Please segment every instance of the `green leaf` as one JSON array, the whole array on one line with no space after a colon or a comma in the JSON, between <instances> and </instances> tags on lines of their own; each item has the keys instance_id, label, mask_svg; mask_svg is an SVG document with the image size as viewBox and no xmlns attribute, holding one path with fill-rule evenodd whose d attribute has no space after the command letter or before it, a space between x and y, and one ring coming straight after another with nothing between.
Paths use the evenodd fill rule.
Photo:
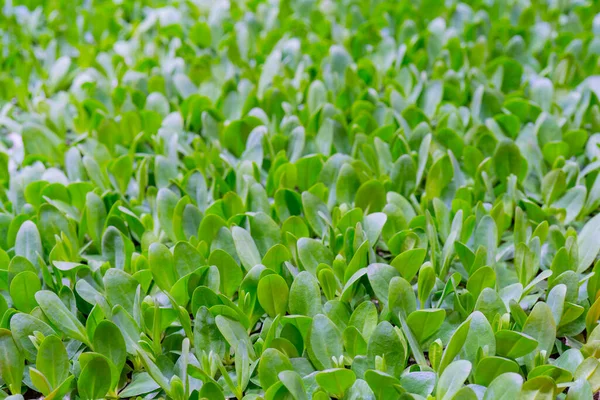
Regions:
<instances>
[{"instance_id":1,"label":"green leaf","mask_svg":"<svg viewBox=\"0 0 600 400\"><path fill-rule=\"evenodd\" d=\"M17 313L10 318L10 329L15 341L28 360L35 362L37 357L38 349L35 347L30 338L36 331L41 333L45 336L49 336L58 334L48 324L37 318L31 315L23 313ZM38 315L41 319L44 316Z\"/></svg>"},{"instance_id":2,"label":"green leaf","mask_svg":"<svg viewBox=\"0 0 600 400\"><path fill-rule=\"evenodd\" d=\"M523 379L519 374L513 373L505 373L495 378L488 386L483 398L485 400L507 400L517 398L521 390L523 383Z\"/></svg>"},{"instance_id":3,"label":"green leaf","mask_svg":"<svg viewBox=\"0 0 600 400\"><path fill-rule=\"evenodd\" d=\"M109 226L104 232L101 245L103 258L110 262L110 264L116 268L128 271L130 262L131 255L133 251L130 241L126 238L123 235L118 229L113 226Z\"/></svg>"},{"instance_id":4,"label":"green leaf","mask_svg":"<svg viewBox=\"0 0 600 400\"><path fill-rule=\"evenodd\" d=\"M339 368L332 369L328 369L317 373L315 378L320 387L330 394L337 398L342 398L347 390L353 385L356 380L356 375L352 370Z\"/></svg>"},{"instance_id":5,"label":"green leaf","mask_svg":"<svg viewBox=\"0 0 600 400\"><path fill-rule=\"evenodd\" d=\"M433 392L437 378L435 373L427 371L419 371L415 372L410 372L400 377L400 382L403 388L405 388L407 392L417 394L424 397L429 395Z\"/></svg>"},{"instance_id":6,"label":"green leaf","mask_svg":"<svg viewBox=\"0 0 600 400\"><path fill-rule=\"evenodd\" d=\"M19 273L15 276L10 284L10 292L15 308L26 313L30 313L37 305L35 297L36 292L41 291L41 284L36 274L30 271L24 271Z\"/></svg>"},{"instance_id":7,"label":"green leaf","mask_svg":"<svg viewBox=\"0 0 600 400\"><path fill-rule=\"evenodd\" d=\"M415 310L408 316L407 321L408 325L418 341L422 344L434 335L439 329L443 323L446 317L446 312L441 309L425 309L423 310Z\"/></svg>"},{"instance_id":8,"label":"green leaf","mask_svg":"<svg viewBox=\"0 0 600 400\"><path fill-rule=\"evenodd\" d=\"M77 383L78 391L82 399L89 400L104 398L110 387L111 383L111 371L109 363L107 359L101 356L96 356L89 361L82 370Z\"/></svg>"},{"instance_id":9,"label":"green leaf","mask_svg":"<svg viewBox=\"0 0 600 400\"><path fill-rule=\"evenodd\" d=\"M170 291L177 280L177 277L174 265L173 256L169 250L165 245L158 243L152 243L149 248L148 253L148 263L154 279L157 285L164 291Z\"/></svg>"},{"instance_id":10,"label":"green leaf","mask_svg":"<svg viewBox=\"0 0 600 400\"><path fill-rule=\"evenodd\" d=\"M504 182L508 176L513 175L518 177L521 175L522 159L519 148L513 141L503 141L498 144L493 158L494 160L494 166L497 178L501 181Z\"/></svg>"},{"instance_id":11,"label":"green leaf","mask_svg":"<svg viewBox=\"0 0 600 400\"><path fill-rule=\"evenodd\" d=\"M521 398L528 400L548 398L554 398L556 395L556 385L552 379L543 375L538 377L534 378L527 381L523 384L521 394Z\"/></svg>"},{"instance_id":12,"label":"green leaf","mask_svg":"<svg viewBox=\"0 0 600 400\"><path fill-rule=\"evenodd\" d=\"M261 263L261 257L254 241L250 235L245 229L235 226L231 230L236 251L240 258L240 261L247 271L254 267L256 265Z\"/></svg>"},{"instance_id":13,"label":"green leaf","mask_svg":"<svg viewBox=\"0 0 600 400\"><path fill-rule=\"evenodd\" d=\"M128 313L133 314L136 291L139 283L128 274L125 272L115 268L111 268L105 273L103 280L106 295L106 299L112 306L121 305Z\"/></svg>"},{"instance_id":14,"label":"green leaf","mask_svg":"<svg viewBox=\"0 0 600 400\"><path fill-rule=\"evenodd\" d=\"M340 331L336 325L326 316L322 314L317 314L313 319L312 323L308 332L306 346L309 357L314 366L320 369L326 369L333 368L332 357L340 357L343 353L342 336Z\"/></svg>"},{"instance_id":15,"label":"green leaf","mask_svg":"<svg viewBox=\"0 0 600 400\"><path fill-rule=\"evenodd\" d=\"M431 167L426 178L426 182L425 193L429 199L432 199L440 196L444 190L452 180L454 175L454 171L453 166L448 155L444 155L436 160Z\"/></svg>"},{"instance_id":16,"label":"green leaf","mask_svg":"<svg viewBox=\"0 0 600 400\"><path fill-rule=\"evenodd\" d=\"M475 372L475 383L484 386L489 386L495 378L507 373L519 373L519 366L515 361L500 357L491 356L489 357L485 357L478 362Z\"/></svg>"},{"instance_id":17,"label":"green leaf","mask_svg":"<svg viewBox=\"0 0 600 400\"><path fill-rule=\"evenodd\" d=\"M239 342L244 342L251 358L254 358L254 354L253 347L250 341L248 334L241 323L230 318L219 315L218 314L215 318L216 325L223 336L232 348L237 348Z\"/></svg>"},{"instance_id":18,"label":"green leaf","mask_svg":"<svg viewBox=\"0 0 600 400\"><path fill-rule=\"evenodd\" d=\"M426 254L426 249L422 248L418 248L414 249L411 249L404 252L395 257L390 264L395 268L396 268L403 278L410 282L416 275L424 261Z\"/></svg>"},{"instance_id":19,"label":"green leaf","mask_svg":"<svg viewBox=\"0 0 600 400\"><path fill-rule=\"evenodd\" d=\"M168 177L164 177L165 182L162 183L158 182L158 187L162 187L158 192L156 199L157 213L158 220L161 228L171 240L175 241L177 239L173 224L173 217L179 198L170 190L164 187L168 181ZM160 169L160 171L165 171L165 169ZM157 157L157 165L159 159Z\"/></svg>"},{"instance_id":20,"label":"green leaf","mask_svg":"<svg viewBox=\"0 0 600 400\"><path fill-rule=\"evenodd\" d=\"M67 351L61 340L52 334L51 336L46 337L39 347L36 362L37 369L46 379L52 390L58 388L65 380L69 375L69 369L70 365Z\"/></svg>"},{"instance_id":21,"label":"green leaf","mask_svg":"<svg viewBox=\"0 0 600 400\"><path fill-rule=\"evenodd\" d=\"M394 316L398 315L400 313L403 318L405 318L416 310L416 298L412 287L408 281L400 277L393 277L389 282L389 290L388 295L389 303L389 307Z\"/></svg>"},{"instance_id":22,"label":"green leaf","mask_svg":"<svg viewBox=\"0 0 600 400\"><path fill-rule=\"evenodd\" d=\"M480 349L484 351L484 354L492 356L496 354L496 341L492 327L485 316L480 311L474 311L469 317L470 321L469 330L464 343L463 347L460 352L461 358L469 361L473 364L475 364Z\"/></svg>"},{"instance_id":23,"label":"green leaf","mask_svg":"<svg viewBox=\"0 0 600 400\"><path fill-rule=\"evenodd\" d=\"M206 307L200 307L195 315L193 330L196 355L199 360L202 359L202 353L209 354L212 352L222 358L225 354L226 348L226 344L225 339L219 330L216 323L215 318Z\"/></svg>"},{"instance_id":24,"label":"green leaf","mask_svg":"<svg viewBox=\"0 0 600 400\"><path fill-rule=\"evenodd\" d=\"M532 379L539 376L546 376L552 378L555 383L560 384L566 383L572 381L573 377L572 373L569 371L553 365L539 365L531 370L528 375L528 379Z\"/></svg>"},{"instance_id":25,"label":"green leaf","mask_svg":"<svg viewBox=\"0 0 600 400\"><path fill-rule=\"evenodd\" d=\"M120 396L125 398L130 397L137 396L149 393L156 390L161 387L151 378L149 374L144 372L134 374L132 380L119 394Z\"/></svg>"},{"instance_id":26,"label":"green leaf","mask_svg":"<svg viewBox=\"0 0 600 400\"><path fill-rule=\"evenodd\" d=\"M438 373L442 373L454 359L458 354L464 345L470 328L471 319L468 319L459 325L452 335L443 353L438 369Z\"/></svg>"},{"instance_id":27,"label":"green leaf","mask_svg":"<svg viewBox=\"0 0 600 400\"><path fill-rule=\"evenodd\" d=\"M243 274L242 270L231 255L223 250L219 249L215 249L210 255L208 260L208 264L217 266L219 271L220 283L220 290L230 298L238 289L243 279ZM175 261L177 265L178 258L176 252L175 257Z\"/></svg>"},{"instance_id":28,"label":"green leaf","mask_svg":"<svg viewBox=\"0 0 600 400\"><path fill-rule=\"evenodd\" d=\"M422 306L424 305L434 287L436 280L436 274L434 269L431 263L425 263L421 268L418 275L418 298Z\"/></svg>"},{"instance_id":29,"label":"green leaf","mask_svg":"<svg viewBox=\"0 0 600 400\"><path fill-rule=\"evenodd\" d=\"M472 293L474 298L478 298L482 291L486 288L495 288L496 280L496 275L494 270L490 267L484 266L484 267L477 269L470 277L467 282L467 290Z\"/></svg>"},{"instance_id":30,"label":"green leaf","mask_svg":"<svg viewBox=\"0 0 600 400\"><path fill-rule=\"evenodd\" d=\"M288 296L289 290L285 281L281 276L274 274L270 274L261 278L258 284L257 294L260 305L266 311L269 316L273 318L278 315L284 315L288 306Z\"/></svg>"},{"instance_id":31,"label":"green leaf","mask_svg":"<svg viewBox=\"0 0 600 400\"><path fill-rule=\"evenodd\" d=\"M577 271L579 273L586 271L593 262L600 251L600 244L596 239L600 233L600 215L596 215L586 223L578 235L579 261Z\"/></svg>"},{"instance_id":32,"label":"green leaf","mask_svg":"<svg viewBox=\"0 0 600 400\"><path fill-rule=\"evenodd\" d=\"M23 376L25 365L25 361L24 357L17 346L10 331L5 329L0 329L0 376L7 385L12 394L21 394L21 383Z\"/></svg>"},{"instance_id":33,"label":"green leaf","mask_svg":"<svg viewBox=\"0 0 600 400\"><path fill-rule=\"evenodd\" d=\"M385 372L395 376L403 369L406 361L407 351L404 344L400 338L400 334L396 330L389 322L384 321L379 323L368 341L367 357L371 365L375 366L376 357L384 358L387 366L387 368Z\"/></svg>"},{"instance_id":34,"label":"green leaf","mask_svg":"<svg viewBox=\"0 0 600 400\"><path fill-rule=\"evenodd\" d=\"M36 292L35 299L46 316L55 327L60 327L60 330L68 336L85 344L91 347L85 328L79 321L67 308L58 296L53 292L46 290Z\"/></svg>"},{"instance_id":35,"label":"green leaf","mask_svg":"<svg viewBox=\"0 0 600 400\"><path fill-rule=\"evenodd\" d=\"M20 227L16 237L15 246L15 254L27 258L32 264L37 265L38 263L38 254L43 255L42 242L37 226L32 221L25 221Z\"/></svg>"},{"instance_id":36,"label":"green leaf","mask_svg":"<svg viewBox=\"0 0 600 400\"><path fill-rule=\"evenodd\" d=\"M270 348L265 350L260 359L258 366L258 375L260 382L262 388L267 389L279 381L278 374L284 371L292 371L293 367L289 359L284 354L277 350L272 348Z\"/></svg>"},{"instance_id":37,"label":"green leaf","mask_svg":"<svg viewBox=\"0 0 600 400\"><path fill-rule=\"evenodd\" d=\"M535 352L541 351L545 351L548 356L551 353L556 335L556 325L550 307L544 303L539 302L535 305L532 311L527 318L523 327L522 332L530 336L539 342ZM535 353L530 353L526 358L527 365L531 367Z\"/></svg>"},{"instance_id":38,"label":"green leaf","mask_svg":"<svg viewBox=\"0 0 600 400\"><path fill-rule=\"evenodd\" d=\"M471 371L471 363L465 360L458 360L448 365L448 366L440 376L437 386L436 397L443 400L452 399L455 394L456 394L468 377Z\"/></svg>"},{"instance_id":39,"label":"green leaf","mask_svg":"<svg viewBox=\"0 0 600 400\"><path fill-rule=\"evenodd\" d=\"M118 327L110 321L105 320L100 322L96 328L93 340L93 347L95 351L105 356L111 363L112 380L111 387L112 389L118 384L121 373L126 361L127 355L125 340Z\"/></svg>"},{"instance_id":40,"label":"green leaf","mask_svg":"<svg viewBox=\"0 0 600 400\"><path fill-rule=\"evenodd\" d=\"M325 204L315 195L309 192L302 192L302 206L304 211L305 217L313 231L319 236L321 237L326 229L327 225L327 221L331 221L329 210Z\"/></svg>"},{"instance_id":41,"label":"green leaf","mask_svg":"<svg viewBox=\"0 0 600 400\"><path fill-rule=\"evenodd\" d=\"M290 288L289 295L289 306L288 306L290 314L297 314L312 317L322 312L322 306L318 280L312 275L305 271L301 271L296 277Z\"/></svg>"},{"instance_id":42,"label":"green leaf","mask_svg":"<svg viewBox=\"0 0 600 400\"><path fill-rule=\"evenodd\" d=\"M317 266L321 263L331 265L334 259L332 252L319 241L307 238L300 238L297 243L298 253L298 257L304 269L314 275L316 275Z\"/></svg>"},{"instance_id":43,"label":"green leaf","mask_svg":"<svg viewBox=\"0 0 600 400\"><path fill-rule=\"evenodd\" d=\"M378 315L376 307L371 301L365 301L358 305L352 314L348 325L356 327L362 334L367 341L375 329L378 321Z\"/></svg>"},{"instance_id":44,"label":"green leaf","mask_svg":"<svg viewBox=\"0 0 600 400\"><path fill-rule=\"evenodd\" d=\"M371 180L364 183L359 187L355 197L355 206L360 208L367 213L372 213L381 211L386 203L386 192L382 183L376 180Z\"/></svg>"},{"instance_id":45,"label":"green leaf","mask_svg":"<svg viewBox=\"0 0 600 400\"><path fill-rule=\"evenodd\" d=\"M307 397L305 386L302 379L298 373L290 370L282 371L278 374L278 377L281 382L292 395L295 399L300 400L308 400L308 395Z\"/></svg>"},{"instance_id":46,"label":"green leaf","mask_svg":"<svg viewBox=\"0 0 600 400\"><path fill-rule=\"evenodd\" d=\"M592 398L593 395L591 385L584 379L577 379L573 385L569 387L569 390L567 394L567 400L580 400Z\"/></svg>"},{"instance_id":47,"label":"green leaf","mask_svg":"<svg viewBox=\"0 0 600 400\"><path fill-rule=\"evenodd\" d=\"M495 333L496 343L496 351L498 355L514 359L525 356L537 348L538 344L536 339L523 333L509 330L501 330Z\"/></svg>"},{"instance_id":48,"label":"green leaf","mask_svg":"<svg viewBox=\"0 0 600 400\"><path fill-rule=\"evenodd\" d=\"M432 140L432 134L427 134L423 139L419 147L418 156L418 165L416 179L416 185L419 186L423 177L428 160L430 147Z\"/></svg>"},{"instance_id":49,"label":"green leaf","mask_svg":"<svg viewBox=\"0 0 600 400\"><path fill-rule=\"evenodd\" d=\"M487 250L486 264L494 266L498 239L498 232L496 224L494 220L491 216L486 215L481 220L477 226L474 236L475 239L474 244L474 248L479 248L479 246L484 246Z\"/></svg>"},{"instance_id":50,"label":"green leaf","mask_svg":"<svg viewBox=\"0 0 600 400\"><path fill-rule=\"evenodd\" d=\"M43 374L35 368L30 367L29 372L31 381L34 387L45 396L52 392L50 384Z\"/></svg>"}]
</instances>

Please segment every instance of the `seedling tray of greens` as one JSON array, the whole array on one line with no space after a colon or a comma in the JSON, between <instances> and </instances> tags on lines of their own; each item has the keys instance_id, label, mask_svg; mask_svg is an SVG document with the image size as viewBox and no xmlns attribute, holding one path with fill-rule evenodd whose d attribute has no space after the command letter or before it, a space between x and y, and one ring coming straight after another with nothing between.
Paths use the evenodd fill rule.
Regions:
<instances>
[{"instance_id":1,"label":"seedling tray of greens","mask_svg":"<svg viewBox=\"0 0 600 400\"><path fill-rule=\"evenodd\" d=\"M3 0L0 7L0 400L34 399L383 400L592 400L600 390L600 4L594 0L121 0Z\"/></svg>"}]
</instances>

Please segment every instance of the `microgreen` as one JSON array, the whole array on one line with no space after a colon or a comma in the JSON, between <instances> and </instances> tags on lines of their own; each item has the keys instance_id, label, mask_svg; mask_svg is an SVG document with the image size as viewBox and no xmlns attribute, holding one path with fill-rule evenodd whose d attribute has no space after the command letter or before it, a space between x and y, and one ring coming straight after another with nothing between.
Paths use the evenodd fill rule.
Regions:
<instances>
[{"instance_id":1,"label":"microgreen","mask_svg":"<svg viewBox=\"0 0 600 400\"><path fill-rule=\"evenodd\" d=\"M164 399L325 400L591 399L600 389L600 2L591 0L416 0L190 0L92 1L4 0L0 14L0 399Z\"/></svg>"}]
</instances>

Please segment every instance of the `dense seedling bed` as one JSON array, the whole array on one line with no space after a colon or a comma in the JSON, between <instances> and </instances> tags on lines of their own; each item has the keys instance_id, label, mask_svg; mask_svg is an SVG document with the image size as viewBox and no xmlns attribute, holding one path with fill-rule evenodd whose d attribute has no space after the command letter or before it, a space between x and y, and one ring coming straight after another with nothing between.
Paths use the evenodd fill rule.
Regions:
<instances>
[{"instance_id":1,"label":"dense seedling bed","mask_svg":"<svg viewBox=\"0 0 600 400\"><path fill-rule=\"evenodd\" d=\"M0 21L0 399L34 398L83 400L129 398L147 399L432 400L589 400L600 390L600 2L592 0L399 0L3 0Z\"/></svg>"}]
</instances>

